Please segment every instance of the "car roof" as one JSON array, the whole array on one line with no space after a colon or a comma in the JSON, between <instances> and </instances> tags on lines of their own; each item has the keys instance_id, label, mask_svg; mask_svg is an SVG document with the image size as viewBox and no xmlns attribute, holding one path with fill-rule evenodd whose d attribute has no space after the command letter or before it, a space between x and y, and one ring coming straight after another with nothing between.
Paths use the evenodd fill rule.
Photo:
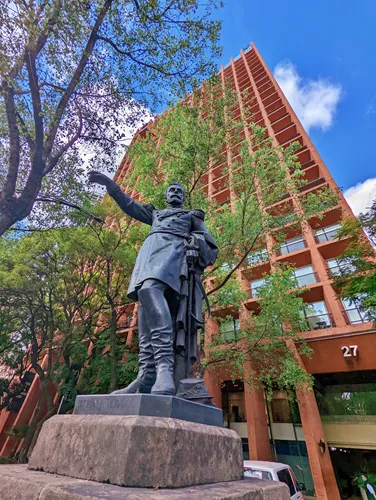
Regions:
<instances>
[{"instance_id":1,"label":"car roof","mask_svg":"<svg viewBox=\"0 0 376 500\"><path fill-rule=\"evenodd\" d=\"M280 470L285 468L289 468L290 467L286 464L275 462L246 460L244 462L244 466L247 467L251 467L255 469L264 470Z\"/></svg>"}]
</instances>

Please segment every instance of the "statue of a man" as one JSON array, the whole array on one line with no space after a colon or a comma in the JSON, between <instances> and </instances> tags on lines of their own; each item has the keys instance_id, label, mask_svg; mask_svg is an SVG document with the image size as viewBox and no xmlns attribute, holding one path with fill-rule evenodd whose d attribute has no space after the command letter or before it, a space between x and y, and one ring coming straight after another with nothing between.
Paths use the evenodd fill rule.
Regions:
<instances>
[{"instance_id":1,"label":"statue of a man","mask_svg":"<svg viewBox=\"0 0 376 500\"><path fill-rule=\"evenodd\" d=\"M187 375L192 364L196 360L197 331L202 325L202 307L203 291L201 283L201 275L206 266L213 264L217 257L218 249L214 240L208 232L204 222L205 213L200 210L184 210L185 191L179 183L170 184L166 190L165 199L167 208L158 211L152 204L140 204L122 191L116 183L103 174L92 170L89 174L89 181L106 186L107 192L127 215L152 227L137 257L128 290L128 297L139 302L138 311L139 369L137 378L127 387L114 392L119 394L144 393L175 395L178 382ZM194 286L188 275L192 271L195 276Z\"/></svg>"}]
</instances>

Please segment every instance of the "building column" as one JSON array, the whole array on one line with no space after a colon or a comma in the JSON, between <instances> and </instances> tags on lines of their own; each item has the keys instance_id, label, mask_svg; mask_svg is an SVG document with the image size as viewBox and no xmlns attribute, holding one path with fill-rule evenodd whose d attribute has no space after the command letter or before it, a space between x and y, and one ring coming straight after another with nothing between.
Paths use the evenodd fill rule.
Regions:
<instances>
[{"instance_id":1,"label":"building column","mask_svg":"<svg viewBox=\"0 0 376 500\"><path fill-rule=\"evenodd\" d=\"M208 368L205 372L204 377L204 381L209 393L213 398L212 402L218 407L216 408L222 408L222 394L221 381L215 372L215 369Z\"/></svg>"},{"instance_id":2,"label":"building column","mask_svg":"<svg viewBox=\"0 0 376 500\"><path fill-rule=\"evenodd\" d=\"M249 386L245 381L245 402L247 422L248 446L250 460L256 460L273 461L272 451L270 444L268 424L267 419L266 404L263 389Z\"/></svg>"},{"instance_id":3,"label":"building column","mask_svg":"<svg viewBox=\"0 0 376 500\"><path fill-rule=\"evenodd\" d=\"M332 464L328 446L326 440L316 399L313 389L304 387L296 391L303 430L307 448L309 461L314 483L316 495L318 500L340 500L340 496ZM291 350L299 361L300 366L304 369L304 365L296 348L291 340L288 345Z\"/></svg>"}]
</instances>

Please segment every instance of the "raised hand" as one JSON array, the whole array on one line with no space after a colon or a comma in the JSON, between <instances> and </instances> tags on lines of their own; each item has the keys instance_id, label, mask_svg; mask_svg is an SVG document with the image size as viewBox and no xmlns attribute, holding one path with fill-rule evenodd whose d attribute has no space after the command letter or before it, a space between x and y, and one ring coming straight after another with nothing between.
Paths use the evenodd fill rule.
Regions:
<instances>
[{"instance_id":1,"label":"raised hand","mask_svg":"<svg viewBox=\"0 0 376 500\"><path fill-rule=\"evenodd\" d=\"M90 183L97 183L101 185L107 186L111 183L111 179L105 175L97 171L90 171L88 174L88 179Z\"/></svg>"}]
</instances>

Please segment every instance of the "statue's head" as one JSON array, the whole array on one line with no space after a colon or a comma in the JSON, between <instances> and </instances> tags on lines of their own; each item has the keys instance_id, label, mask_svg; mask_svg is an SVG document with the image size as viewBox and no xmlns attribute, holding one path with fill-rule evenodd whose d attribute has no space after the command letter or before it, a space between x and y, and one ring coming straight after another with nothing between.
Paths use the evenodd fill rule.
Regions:
<instances>
[{"instance_id":1,"label":"statue's head","mask_svg":"<svg viewBox=\"0 0 376 500\"><path fill-rule=\"evenodd\" d=\"M184 189L180 184L176 182L169 185L166 190L165 197L166 204L175 207L181 207L184 203L185 197L185 193Z\"/></svg>"}]
</instances>

